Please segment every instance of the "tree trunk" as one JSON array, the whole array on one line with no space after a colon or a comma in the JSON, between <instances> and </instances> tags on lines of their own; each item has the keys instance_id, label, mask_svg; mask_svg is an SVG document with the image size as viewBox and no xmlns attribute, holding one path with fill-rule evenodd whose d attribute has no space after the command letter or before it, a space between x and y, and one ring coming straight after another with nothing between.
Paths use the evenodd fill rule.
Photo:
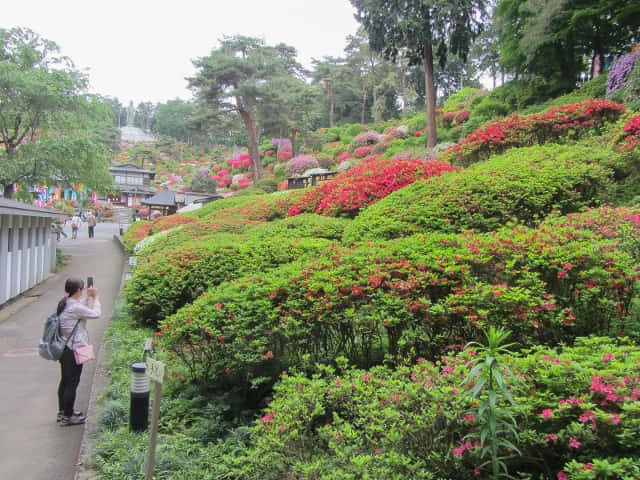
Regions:
<instances>
[{"instance_id":1,"label":"tree trunk","mask_svg":"<svg viewBox=\"0 0 640 480\"><path fill-rule=\"evenodd\" d=\"M435 114L436 102L436 98L434 80L434 76L433 55L431 41L427 40L424 45L424 56L425 78L426 116L427 138L427 147L431 148L435 147L437 140L436 119Z\"/></svg>"},{"instance_id":2,"label":"tree trunk","mask_svg":"<svg viewBox=\"0 0 640 480\"><path fill-rule=\"evenodd\" d=\"M375 105L377 100L376 87L375 65L375 60L373 56L371 56L371 66L372 80L371 82L372 86L373 104Z\"/></svg>"},{"instance_id":3,"label":"tree trunk","mask_svg":"<svg viewBox=\"0 0 640 480\"><path fill-rule=\"evenodd\" d=\"M247 136L247 141L252 170L253 182L260 180L263 176L263 172L258 149L258 139L254 116L250 109L245 107L243 103L239 97L236 97L236 102L238 107L238 111L245 125Z\"/></svg>"},{"instance_id":4,"label":"tree trunk","mask_svg":"<svg viewBox=\"0 0 640 480\"><path fill-rule=\"evenodd\" d=\"M363 126L365 123L365 114L366 100L368 91L368 87L367 86L363 86L363 95L361 113L361 122L360 122Z\"/></svg>"},{"instance_id":5,"label":"tree trunk","mask_svg":"<svg viewBox=\"0 0 640 480\"><path fill-rule=\"evenodd\" d=\"M291 138L292 154L293 156L297 156L296 151L296 142L297 130L294 128L292 128L291 131Z\"/></svg>"},{"instance_id":6,"label":"tree trunk","mask_svg":"<svg viewBox=\"0 0 640 480\"><path fill-rule=\"evenodd\" d=\"M329 126L332 127L334 126L334 117L335 101L333 87L330 85L328 88L329 99L330 103L329 108Z\"/></svg>"},{"instance_id":7,"label":"tree trunk","mask_svg":"<svg viewBox=\"0 0 640 480\"><path fill-rule=\"evenodd\" d=\"M13 187L13 183L8 183L10 184L3 184L4 190L4 198L9 199L13 196L14 191Z\"/></svg>"},{"instance_id":8,"label":"tree trunk","mask_svg":"<svg viewBox=\"0 0 640 480\"><path fill-rule=\"evenodd\" d=\"M605 56L604 52L600 51L598 55L599 63L599 70L598 75L602 74L603 71L604 73L605 65Z\"/></svg>"},{"instance_id":9,"label":"tree trunk","mask_svg":"<svg viewBox=\"0 0 640 480\"><path fill-rule=\"evenodd\" d=\"M404 66L401 59L401 86L402 108L402 117L403 123L406 119L407 101L406 87L407 88L405 71Z\"/></svg>"}]
</instances>

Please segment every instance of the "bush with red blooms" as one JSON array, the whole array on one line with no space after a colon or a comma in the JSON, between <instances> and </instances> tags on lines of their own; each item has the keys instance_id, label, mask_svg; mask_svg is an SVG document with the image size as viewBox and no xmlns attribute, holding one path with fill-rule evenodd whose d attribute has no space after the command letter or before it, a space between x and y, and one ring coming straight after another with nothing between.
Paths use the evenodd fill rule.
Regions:
<instances>
[{"instance_id":1,"label":"bush with red blooms","mask_svg":"<svg viewBox=\"0 0 640 480\"><path fill-rule=\"evenodd\" d=\"M392 160L388 159L378 159L363 161L347 172L309 192L296 202L288 212L288 216L293 216L303 212L309 212L332 216L343 215L354 217L360 209L372 204L393 192L421 179L438 176L445 172L458 170L458 168L448 164L439 162L427 162L417 159Z\"/></svg>"},{"instance_id":2,"label":"bush with red blooms","mask_svg":"<svg viewBox=\"0 0 640 480\"><path fill-rule=\"evenodd\" d=\"M291 159L293 155L291 151L283 150L281 150L277 155L277 160L280 162L287 161Z\"/></svg>"},{"instance_id":3,"label":"bush with red blooms","mask_svg":"<svg viewBox=\"0 0 640 480\"><path fill-rule=\"evenodd\" d=\"M456 113L455 118L455 125L459 125L465 122L469 119L470 113L470 111L465 109L460 111Z\"/></svg>"},{"instance_id":4,"label":"bush with red blooms","mask_svg":"<svg viewBox=\"0 0 640 480\"><path fill-rule=\"evenodd\" d=\"M267 408L260 414L253 428L254 448L234 463L249 467L247 471L269 471L273 478L291 478L290 458L296 458L296 471L313 471L315 478L334 478L487 480L493 478L564 480L628 480L640 478L640 437L637 433L640 402L640 347L629 338L583 337L570 346L537 347L527 352L501 355L495 359L508 365L499 378L511 393L514 403L496 401L503 414L515 420L518 455L502 456L509 475L494 477L478 439L487 424L470 394L476 386L483 387L480 377L469 380L487 359L475 345L458 352L458 348L434 362L419 360L416 364L368 369L344 368L322 370L312 377L298 372L282 374ZM277 359L278 352L269 351L265 365ZM493 390L486 383L482 390L486 396ZM355 453L369 461L354 462Z\"/></svg>"},{"instance_id":5,"label":"bush with red blooms","mask_svg":"<svg viewBox=\"0 0 640 480\"><path fill-rule=\"evenodd\" d=\"M351 153L345 152L339 155L337 159L337 162L340 163L351 158L353 158L353 156Z\"/></svg>"},{"instance_id":6,"label":"bush with red blooms","mask_svg":"<svg viewBox=\"0 0 640 480\"><path fill-rule=\"evenodd\" d=\"M177 215L165 216L161 216L152 221L138 221L131 224L124 233L123 238L123 243L128 246L131 247L136 244L141 240L146 237L162 231L171 229L194 222L195 218L175 214Z\"/></svg>"},{"instance_id":7,"label":"bush with red blooms","mask_svg":"<svg viewBox=\"0 0 640 480\"><path fill-rule=\"evenodd\" d=\"M597 149L590 145L565 145L550 144L510 150L485 162L477 163L454 173L411 184L370 206L359 214L346 230L343 241L347 244L383 238L390 239L426 231L462 232L467 230L490 232L513 221L534 227L553 211L565 214L602 204L614 196L635 190L635 176L629 174L631 169L627 160L628 154L607 146Z\"/></svg>"},{"instance_id":8,"label":"bush with red blooms","mask_svg":"<svg viewBox=\"0 0 640 480\"><path fill-rule=\"evenodd\" d=\"M577 336L598 335L638 334L634 302L640 277L637 243L633 254L620 247L622 240L640 233L635 219L639 208L604 209L553 219L534 229L523 227L508 228L486 234L451 234L427 233L385 242L374 242L352 248L333 246L325 252L260 274L234 279L206 292L203 297L164 320L164 346L186 362L197 381L218 381L229 368L239 383L278 374L288 368L304 368L310 354L314 363L332 363L340 355L357 365L368 366L395 358L402 362L422 356L435 361L452 345L465 345L489 326L506 326L513 334L513 340L522 345L571 343ZM274 353L278 368L267 370L261 358L269 351Z\"/></svg>"},{"instance_id":9,"label":"bush with red blooms","mask_svg":"<svg viewBox=\"0 0 640 480\"><path fill-rule=\"evenodd\" d=\"M594 129L599 130L607 123L617 120L625 111L625 106L608 100L593 100L552 108L545 113L529 115L515 115L509 118L488 124L476 130L462 141L446 150L437 158L441 161L459 165L466 165L486 159L491 155L502 152L509 148L529 146L558 140L564 136L579 137Z\"/></svg>"},{"instance_id":10,"label":"bush with red blooms","mask_svg":"<svg viewBox=\"0 0 640 480\"><path fill-rule=\"evenodd\" d=\"M357 158L363 158L372 153L373 147L369 146L358 147L354 152L354 156Z\"/></svg>"},{"instance_id":11,"label":"bush with red blooms","mask_svg":"<svg viewBox=\"0 0 640 480\"><path fill-rule=\"evenodd\" d=\"M617 136L616 141L619 150L625 151L634 149L640 142L640 115L636 115L629 118L622 129L622 130Z\"/></svg>"},{"instance_id":12,"label":"bush with red blooms","mask_svg":"<svg viewBox=\"0 0 640 480\"><path fill-rule=\"evenodd\" d=\"M160 242L156 242L147 248L150 252L156 248L163 249L190 241L194 239L222 232L238 232L250 226L264 223L280 218L284 218L291 207L304 192L299 190L276 196L272 195L257 195L235 196L213 202L194 212L166 217L161 217L151 222L143 221L134 223L127 229L123 238L123 242L128 249L132 249L139 241L148 236L180 226L183 228L168 233Z\"/></svg>"}]
</instances>

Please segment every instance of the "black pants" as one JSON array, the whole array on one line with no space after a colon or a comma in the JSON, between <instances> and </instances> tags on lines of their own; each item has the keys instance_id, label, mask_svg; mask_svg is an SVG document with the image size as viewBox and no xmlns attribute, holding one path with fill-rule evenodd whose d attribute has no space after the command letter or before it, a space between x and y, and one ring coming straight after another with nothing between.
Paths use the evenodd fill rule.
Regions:
<instances>
[{"instance_id":1,"label":"black pants","mask_svg":"<svg viewBox=\"0 0 640 480\"><path fill-rule=\"evenodd\" d=\"M76 364L73 351L66 347L60 360L61 370L61 378L58 390L58 405L59 411L63 411L64 416L70 417L73 414L77 388L79 384L82 371L82 365Z\"/></svg>"},{"instance_id":2,"label":"black pants","mask_svg":"<svg viewBox=\"0 0 640 480\"><path fill-rule=\"evenodd\" d=\"M88 228L88 234L89 238L94 238L94 228L96 227L90 226Z\"/></svg>"}]
</instances>

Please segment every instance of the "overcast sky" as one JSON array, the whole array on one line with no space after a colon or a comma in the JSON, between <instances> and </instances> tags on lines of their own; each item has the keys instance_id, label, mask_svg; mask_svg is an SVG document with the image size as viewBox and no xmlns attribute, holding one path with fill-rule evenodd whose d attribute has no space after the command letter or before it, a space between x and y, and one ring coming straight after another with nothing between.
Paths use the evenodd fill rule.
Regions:
<instances>
[{"instance_id":1,"label":"overcast sky","mask_svg":"<svg viewBox=\"0 0 640 480\"><path fill-rule=\"evenodd\" d=\"M148 101L155 103L177 98L191 98L185 78L194 74L191 60L209 54L223 36L239 34L263 38L270 45L283 42L297 48L299 61L309 68L312 58L343 55L347 35L356 33L358 25L353 16L354 10L348 0L167 0L113 0L106 2L94 2L86 0L22 0L14 2L4 2L0 14L0 27L7 28L18 26L28 28L59 45L63 54L71 58L78 69L88 71L92 92L118 98L122 103Z\"/></svg>"}]
</instances>

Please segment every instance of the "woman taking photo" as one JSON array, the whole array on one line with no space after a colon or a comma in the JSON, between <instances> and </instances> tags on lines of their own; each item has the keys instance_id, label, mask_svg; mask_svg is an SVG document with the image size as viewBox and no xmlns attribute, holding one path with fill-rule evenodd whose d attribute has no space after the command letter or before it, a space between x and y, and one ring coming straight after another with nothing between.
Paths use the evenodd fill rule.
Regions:
<instances>
[{"instance_id":1,"label":"woman taking photo","mask_svg":"<svg viewBox=\"0 0 640 480\"><path fill-rule=\"evenodd\" d=\"M60 322L60 332L63 337L68 339L64 352L60 360L61 370L61 378L58 390L58 423L61 427L81 424L85 422L86 418L81 412L74 411L76 392L79 383L83 365L77 363L74 353L75 349L89 345L89 341L86 323L87 319L99 318L101 310L97 289L93 287L88 288L84 296L84 280L76 278L68 278L65 284L65 296L58 304L57 312Z\"/></svg>"}]
</instances>

